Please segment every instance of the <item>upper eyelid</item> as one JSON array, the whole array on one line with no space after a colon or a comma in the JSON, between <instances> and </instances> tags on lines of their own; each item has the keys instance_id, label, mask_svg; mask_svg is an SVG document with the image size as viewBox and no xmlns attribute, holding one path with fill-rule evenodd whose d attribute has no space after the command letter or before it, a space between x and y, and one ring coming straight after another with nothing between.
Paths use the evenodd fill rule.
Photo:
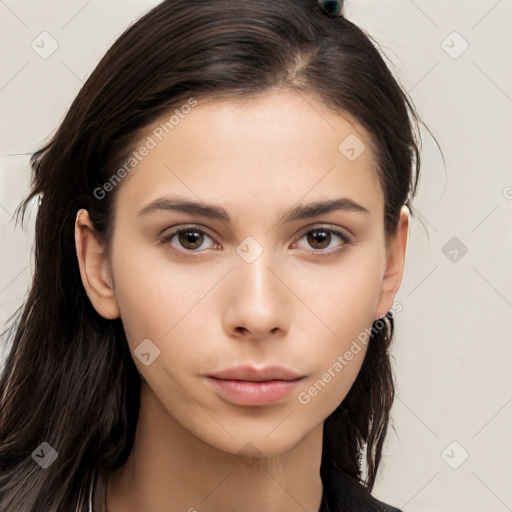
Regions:
<instances>
[{"instance_id":1,"label":"upper eyelid","mask_svg":"<svg viewBox=\"0 0 512 512\"><path fill-rule=\"evenodd\" d=\"M301 231L299 237L300 238L311 231L317 229L321 229L323 228L333 233L341 238L345 237L352 242L354 235L345 233L344 229L348 231L347 229L340 226L332 226L327 223L317 222L304 227ZM182 227L176 226L171 228L171 232L167 235L164 235L160 238L170 238L181 232L189 230L194 230L201 232L214 239L216 238L216 235L212 234L209 229L200 225L192 224L183 224ZM340 232L341 234L335 233Z\"/></svg>"},{"instance_id":2,"label":"upper eyelid","mask_svg":"<svg viewBox=\"0 0 512 512\"><path fill-rule=\"evenodd\" d=\"M168 230L174 233L189 229L195 229L198 231L205 232L206 234L210 234L210 236L218 236L214 234L213 235L211 230L205 226L199 224L187 223L179 224L174 226L170 226L164 229L161 233L163 233ZM307 232L316 228L325 228L331 230L344 230L350 232L348 228L336 225L332 225L328 223L324 222L315 222L317 223L312 223L302 228L300 231Z\"/></svg>"}]
</instances>

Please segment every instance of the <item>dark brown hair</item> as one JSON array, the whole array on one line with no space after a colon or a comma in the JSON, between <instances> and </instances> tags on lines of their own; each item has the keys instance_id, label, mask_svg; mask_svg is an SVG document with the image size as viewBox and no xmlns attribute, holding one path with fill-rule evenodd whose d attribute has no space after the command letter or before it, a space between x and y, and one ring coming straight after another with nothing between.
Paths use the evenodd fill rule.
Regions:
<instances>
[{"instance_id":1,"label":"dark brown hair","mask_svg":"<svg viewBox=\"0 0 512 512\"><path fill-rule=\"evenodd\" d=\"M134 364L120 319L106 320L95 312L81 283L74 239L74 226L77 210L87 208L98 235L108 244L111 234L116 189L99 199L93 191L107 182L121 165L146 127L166 113L186 103L189 98L244 98L263 94L277 88L296 91L305 96L315 97L337 112L351 114L370 132L378 167L378 175L385 199L385 230L387 238L395 232L401 207L415 194L420 169L418 120L411 102L385 63L378 46L368 34L342 16L330 15L313 0L167 0L155 7L125 31L106 54L79 93L51 141L32 155L33 182L29 196L16 209L23 221L28 203L35 198L40 198L35 227L35 273L26 303L10 318L9 339L12 343L0 381L0 510L39 512L85 510L85 497L94 469L107 473L123 465L131 449L138 417L140 376ZM324 424L324 456L371 491L377 471L394 396L394 385L388 349L393 336L394 318L389 314L382 328L373 330L362 368L349 393ZM46 471L34 462L30 454L44 441L58 451L58 457ZM366 448L367 478L363 480L360 465Z\"/></svg>"}]
</instances>

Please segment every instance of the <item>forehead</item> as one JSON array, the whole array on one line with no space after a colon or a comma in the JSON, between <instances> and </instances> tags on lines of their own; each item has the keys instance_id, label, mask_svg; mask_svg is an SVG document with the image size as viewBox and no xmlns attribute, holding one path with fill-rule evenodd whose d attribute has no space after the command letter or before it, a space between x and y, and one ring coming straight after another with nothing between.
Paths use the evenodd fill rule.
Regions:
<instances>
[{"instance_id":1,"label":"forehead","mask_svg":"<svg viewBox=\"0 0 512 512\"><path fill-rule=\"evenodd\" d=\"M216 202L222 201L234 204L238 201L264 207L266 200L275 204L279 195L287 205L306 195L323 197L334 189L352 195L354 199L378 205L383 202L370 135L351 115L333 111L317 100L297 92L277 91L257 97L198 101L196 106L184 109L176 108L166 114L147 128L134 148L136 152L144 146L151 147L123 181L118 200L136 206L169 192Z\"/></svg>"}]
</instances>

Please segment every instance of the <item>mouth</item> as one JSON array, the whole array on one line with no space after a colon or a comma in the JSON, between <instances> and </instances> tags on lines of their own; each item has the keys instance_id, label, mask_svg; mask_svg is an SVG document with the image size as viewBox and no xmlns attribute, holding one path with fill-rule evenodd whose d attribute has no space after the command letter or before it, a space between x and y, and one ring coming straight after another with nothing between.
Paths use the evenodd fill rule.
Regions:
<instances>
[{"instance_id":1,"label":"mouth","mask_svg":"<svg viewBox=\"0 0 512 512\"><path fill-rule=\"evenodd\" d=\"M284 398L292 392L304 378L300 378L291 380L280 380L250 381L221 379L213 377L207 377L214 389L222 399L236 405L263 405L275 402Z\"/></svg>"},{"instance_id":2,"label":"mouth","mask_svg":"<svg viewBox=\"0 0 512 512\"><path fill-rule=\"evenodd\" d=\"M276 365L258 368L254 366L245 365L225 369L214 373L208 374L209 377L225 380L236 380L250 382L258 382L273 381L277 380L282 381L293 381L304 376L295 371L285 367Z\"/></svg>"},{"instance_id":3,"label":"mouth","mask_svg":"<svg viewBox=\"0 0 512 512\"><path fill-rule=\"evenodd\" d=\"M263 405L276 402L288 396L306 377L301 375L294 371L283 367L273 366L258 369L252 366L240 366L211 374L206 376L209 383L220 398L235 405Z\"/></svg>"},{"instance_id":4,"label":"mouth","mask_svg":"<svg viewBox=\"0 0 512 512\"><path fill-rule=\"evenodd\" d=\"M284 380L268 380L256 381L229 379L221 379L209 376L207 379L215 392L223 401L236 405L264 405L277 402L288 396L306 377L300 377L296 379Z\"/></svg>"}]
</instances>

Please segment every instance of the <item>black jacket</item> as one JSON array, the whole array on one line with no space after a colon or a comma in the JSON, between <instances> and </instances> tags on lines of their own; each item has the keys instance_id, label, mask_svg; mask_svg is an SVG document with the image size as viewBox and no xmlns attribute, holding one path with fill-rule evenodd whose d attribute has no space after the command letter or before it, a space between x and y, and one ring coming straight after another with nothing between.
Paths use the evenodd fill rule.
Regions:
<instances>
[{"instance_id":1,"label":"black jacket","mask_svg":"<svg viewBox=\"0 0 512 512\"><path fill-rule=\"evenodd\" d=\"M360 484L354 479L334 466L330 461L328 457L323 457L321 467L321 475L324 491L320 511L318 512L402 512L401 510L386 504L378 500L374 497Z\"/></svg>"},{"instance_id":2,"label":"black jacket","mask_svg":"<svg viewBox=\"0 0 512 512\"><path fill-rule=\"evenodd\" d=\"M354 479L335 467L329 460L328 457L323 457L321 467L321 477L324 490L321 505L319 512L403 512L397 508L393 507L382 502L373 497L367 490ZM92 512L103 512L102 502L104 497L104 481L95 473L94 482L90 492L90 500Z\"/></svg>"}]
</instances>

